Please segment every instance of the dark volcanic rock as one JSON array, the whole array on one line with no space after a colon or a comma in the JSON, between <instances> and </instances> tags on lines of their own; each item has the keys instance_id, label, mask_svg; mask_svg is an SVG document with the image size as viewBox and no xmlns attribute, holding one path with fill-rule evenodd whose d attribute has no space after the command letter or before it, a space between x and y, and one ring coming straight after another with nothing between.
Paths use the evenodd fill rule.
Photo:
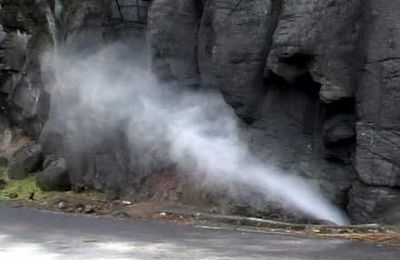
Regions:
<instances>
[{"instance_id":1,"label":"dark volcanic rock","mask_svg":"<svg viewBox=\"0 0 400 260\"><path fill-rule=\"evenodd\" d=\"M187 59L181 59L173 52L163 57L153 56L155 62L184 62L189 67L197 66L202 86L220 89L227 101L242 119L252 124L248 126L250 143L253 149L260 157L276 162L284 168L292 169L319 182L327 197L343 206L347 201L347 192L355 178L353 163L356 149L356 171L363 181L370 185L386 187L399 187L399 152L397 147L399 128L399 92L396 87L399 83L400 10L398 3L385 1L336 0L332 1L307 0L293 1L233 1L216 0L203 2L199 13L176 17L174 21L187 22L188 15L193 23L200 14L196 44L191 40L185 47L197 52L197 60L192 63ZM171 46L174 50L179 49L172 42L151 34L153 52ZM150 25L152 31L168 27L171 23L160 14L161 8L156 15L151 14L152 19L157 19L157 24ZM169 37L175 39L172 35L185 35L188 29L177 28ZM155 0L155 5L161 3L165 6L175 1ZM353 209L359 206L360 211L367 210L355 203ZM194 4L188 0L179 3Z\"/></svg>"},{"instance_id":2,"label":"dark volcanic rock","mask_svg":"<svg viewBox=\"0 0 400 260\"><path fill-rule=\"evenodd\" d=\"M342 143L347 141L351 141L355 139L356 135L354 122L355 122L354 116L350 115L351 116L345 115L340 115L332 118L328 120L324 123L323 129L324 133L323 134L325 143L328 145L333 145Z\"/></svg>"},{"instance_id":3,"label":"dark volcanic rock","mask_svg":"<svg viewBox=\"0 0 400 260\"><path fill-rule=\"evenodd\" d=\"M309 72L315 81L321 84L320 96L322 101L330 102L344 98L354 96L356 70L357 66L356 52L359 27L360 27L359 19L362 0L336 0L332 1L306 0L294 1L283 1L282 11L279 17L279 22L273 37L273 46L268 56L267 69L284 78L289 82L293 82L300 76Z\"/></svg>"},{"instance_id":4,"label":"dark volcanic rock","mask_svg":"<svg viewBox=\"0 0 400 260\"><path fill-rule=\"evenodd\" d=\"M356 164L358 173L365 183L376 186L400 187L400 108L399 104L400 96L400 7L394 1L368 1L364 9L365 29L361 39L364 47L365 68L361 73L361 79L358 93L359 105L358 109L360 117L357 128L357 151Z\"/></svg>"},{"instance_id":5,"label":"dark volcanic rock","mask_svg":"<svg viewBox=\"0 0 400 260\"><path fill-rule=\"evenodd\" d=\"M48 94L45 90L44 86L48 81L46 68L42 66L41 62L42 54L51 48L54 42L54 27L53 18L50 14L50 8L46 1L2 1L0 13L1 24L0 31L0 80L1 84L0 89L2 106L1 110L6 113L8 118L12 124L22 128L31 136L38 137L43 124L47 117L48 111Z\"/></svg>"},{"instance_id":6,"label":"dark volcanic rock","mask_svg":"<svg viewBox=\"0 0 400 260\"><path fill-rule=\"evenodd\" d=\"M400 187L400 166L399 162L400 158L400 138L396 132L388 130L382 130L360 124L357 126L358 136L357 138L358 142L358 146L356 162L357 171L362 180L366 183L372 185L377 186Z\"/></svg>"},{"instance_id":7,"label":"dark volcanic rock","mask_svg":"<svg viewBox=\"0 0 400 260\"><path fill-rule=\"evenodd\" d=\"M148 29L153 68L159 79L174 84L219 90L243 122L252 151L263 160L272 161L285 170L293 171L318 182L326 196L337 205L345 206L348 201L348 191L352 187L349 209L356 222L387 221L381 217L396 209L393 203L400 186L400 39L400 10L398 1L376 0L256 0L252 1L214 0L152 0ZM39 63L39 56L57 39L64 44L84 49L93 48L106 40L128 38L131 44L145 34L113 22L121 17L113 1L77 0L73 1L3 1L1 10L0 53L1 110L13 125L18 125L35 137L42 130L49 111L49 97L43 85L52 85L51 74ZM52 154L66 158L47 162L41 176L54 177L64 180L66 172L73 188L91 187L105 191L113 198L147 192L141 189L148 172L143 171L144 157L139 147L126 147L126 137L118 131L125 126L109 127L106 120L94 128L107 138L93 144L89 141L96 133L82 122L71 128L65 124L65 118L54 118L50 116L50 120L41 133L40 141L47 156ZM64 101L66 96L52 97L53 104ZM355 181L357 175L364 184Z\"/></svg>"},{"instance_id":8,"label":"dark volcanic rock","mask_svg":"<svg viewBox=\"0 0 400 260\"><path fill-rule=\"evenodd\" d=\"M48 164L48 165L42 172L38 173L36 180L37 183L40 188L45 191L65 191L70 189L70 183L68 175L65 160L62 158L55 160Z\"/></svg>"},{"instance_id":9,"label":"dark volcanic rock","mask_svg":"<svg viewBox=\"0 0 400 260\"><path fill-rule=\"evenodd\" d=\"M360 182L355 182L350 193L350 199L348 209L354 221L358 223L369 223L374 222L392 224L400 224L400 219L395 220L394 217L399 215L400 209L399 205L400 195L400 189L387 188L383 187L374 187L365 185Z\"/></svg>"},{"instance_id":10,"label":"dark volcanic rock","mask_svg":"<svg viewBox=\"0 0 400 260\"><path fill-rule=\"evenodd\" d=\"M258 98L263 85L263 75L266 57L268 52L278 10L273 1L266 0L244 1L216 0L204 2L201 22L199 26L198 45L198 62L200 71L202 86L218 89L223 93L226 100L235 109L237 114L247 121L254 120Z\"/></svg>"},{"instance_id":11,"label":"dark volcanic rock","mask_svg":"<svg viewBox=\"0 0 400 260\"><path fill-rule=\"evenodd\" d=\"M8 173L9 178L18 180L23 179L31 175L36 171L40 169L43 159L42 149L40 144L28 144L19 149L11 158Z\"/></svg>"},{"instance_id":12,"label":"dark volcanic rock","mask_svg":"<svg viewBox=\"0 0 400 260\"><path fill-rule=\"evenodd\" d=\"M198 1L176 0L173 1L165 0L154 1L151 8L150 25L150 33L152 36L151 46L153 59L152 61L154 69L160 78L164 80L171 80L176 79L182 83L188 85L198 85L198 75L196 46L197 42L198 26L200 19L200 5Z\"/></svg>"},{"instance_id":13,"label":"dark volcanic rock","mask_svg":"<svg viewBox=\"0 0 400 260\"><path fill-rule=\"evenodd\" d=\"M166 50L172 50L169 55L153 56L153 62L165 64L183 62L188 69L198 66L201 87L219 89L241 119L252 124L248 126L251 147L261 158L272 161L286 169L294 169L304 175L319 181L326 195L338 204L345 204L348 190L355 176L351 165L354 147L354 120L343 120L339 118L352 117L353 109L346 110L335 104L325 112L322 103L332 103L354 96L357 58L355 50L357 46L360 9L360 1L236 1L219 0L202 2L202 8L189 12L175 14L173 23L168 19L166 6L171 7L177 5L176 1L166 0L155 0L153 6L157 12L151 12L150 17L158 22L150 24L150 30L153 53L160 53ZM176 50L183 47L197 53L195 61L175 55ZM176 43L182 36L195 31L198 27L198 39ZM326 148L325 144L347 141L338 148ZM181 7L193 6L195 1L179 1ZM165 29L177 23L191 25L184 27L174 27L173 31ZM161 38L160 34L164 29L169 38ZM171 71L172 76L179 80L180 76ZM197 27L191 24L198 21Z\"/></svg>"}]
</instances>

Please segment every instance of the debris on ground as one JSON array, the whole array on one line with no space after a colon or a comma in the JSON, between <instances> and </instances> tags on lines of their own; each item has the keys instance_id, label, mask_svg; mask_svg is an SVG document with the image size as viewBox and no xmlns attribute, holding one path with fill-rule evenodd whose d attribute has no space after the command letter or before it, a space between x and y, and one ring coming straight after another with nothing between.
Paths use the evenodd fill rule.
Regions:
<instances>
[{"instance_id":1,"label":"debris on ground","mask_svg":"<svg viewBox=\"0 0 400 260\"><path fill-rule=\"evenodd\" d=\"M5 178L1 178L7 185L0 192L0 201L15 207L27 207L78 214L86 214L109 217L142 219L172 222L187 225L202 225L224 227L239 231L248 231L286 233L292 233L321 238L335 238L374 243L385 246L400 247L400 229L376 225L359 225L347 226L325 225L296 224L265 219L218 214L218 209L198 208L186 205L177 205L172 202L133 202L126 200L118 200L110 201L106 200L104 194L94 191L76 192L72 191L64 192L43 192L35 185L33 179L18 181L9 181Z\"/></svg>"}]
</instances>

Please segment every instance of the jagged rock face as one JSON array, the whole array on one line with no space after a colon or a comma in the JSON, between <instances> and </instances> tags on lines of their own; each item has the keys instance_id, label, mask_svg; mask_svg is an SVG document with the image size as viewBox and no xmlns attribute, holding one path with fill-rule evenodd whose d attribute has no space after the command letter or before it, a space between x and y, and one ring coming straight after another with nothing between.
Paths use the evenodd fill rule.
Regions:
<instances>
[{"instance_id":1,"label":"jagged rock face","mask_svg":"<svg viewBox=\"0 0 400 260\"><path fill-rule=\"evenodd\" d=\"M41 163L43 162L41 145L35 144L29 144L24 146L17 150L11 159L9 168L8 173L9 178L19 180L24 179L32 175L37 170L41 168Z\"/></svg>"},{"instance_id":2,"label":"jagged rock face","mask_svg":"<svg viewBox=\"0 0 400 260\"><path fill-rule=\"evenodd\" d=\"M400 27L399 23L400 11L396 4L383 1L370 1L365 8L365 20L373 21L365 30L362 36L362 43L365 47L363 55L365 67L361 74L361 79L358 92L360 120L357 127L358 133L358 151L356 161L356 165L360 176L364 182L370 185L396 187L400 187L400 173L399 164L400 154L399 145L400 139L399 134L400 126L399 122L400 116L400 108L398 104L400 93Z\"/></svg>"},{"instance_id":3,"label":"jagged rock face","mask_svg":"<svg viewBox=\"0 0 400 260\"><path fill-rule=\"evenodd\" d=\"M12 124L22 128L31 136L38 136L47 117L49 101L49 96L45 89L43 76L48 72L41 66L40 59L44 51L51 47L54 41L54 24L52 19L51 10L46 1L11 1L3 0L1 4L0 17L1 15L0 44L1 51L0 61L1 93L2 113L5 113Z\"/></svg>"},{"instance_id":4,"label":"jagged rock face","mask_svg":"<svg viewBox=\"0 0 400 260\"><path fill-rule=\"evenodd\" d=\"M355 182L350 193L350 201L348 209L355 221L360 222L373 222L393 224L398 224L399 209L400 190L384 187L379 187L369 186L359 182Z\"/></svg>"},{"instance_id":5,"label":"jagged rock face","mask_svg":"<svg viewBox=\"0 0 400 260\"><path fill-rule=\"evenodd\" d=\"M358 19L360 12L361 0L341 0L331 1L305 0L299 1L288 0L282 1L282 8L273 38L273 46L268 56L267 69L282 77L289 82L292 82L309 71L315 81L321 84L320 97L323 102L333 102L347 97L354 98L356 64L355 53L360 23Z\"/></svg>"},{"instance_id":6,"label":"jagged rock face","mask_svg":"<svg viewBox=\"0 0 400 260\"><path fill-rule=\"evenodd\" d=\"M397 214L397 223L399 210L398 205L400 181L400 153L399 146L400 138L399 134L400 126L400 108L398 104L400 93L400 9L395 1L365 1L363 18L366 25L361 36L360 45L362 49L364 66L360 73L360 80L357 95L359 120L357 124L357 153L355 163L358 174L361 180L369 186L362 186L355 184L352 191L353 197L349 207L358 221L364 221L380 219Z\"/></svg>"},{"instance_id":7,"label":"jagged rock face","mask_svg":"<svg viewBox=\"0 0 400 260\"><path fill-rule=\"evenodd\" d=\"M397 148L399 119L397 87L399 83L399 65L400 10L394 2L380 1L341 0L323 1L315 0L237 1L215 0L206 1L180 0L154 0L150 18L152 22L150 28L154 64L178 64L179 72L167 69L168 77L185 82L180 75L187 75L204 87L217 88L223 93L227 101L248 125L251 146L263 158L279 162L282 167L291 169L318 181L329 198L341 205L347 204L348 193L357 175L366 185L363 189L356 182L351 192L350 212L356 221L366 222L380 219L390 207L381 207L385 210L367 210L364 204L379 203L377 198L365 195L370 189L369 184L378 192L381 188L379 202L398 192L400 171L398 164L400 152ZM171 21L167 16L172 5L179 10ZM186 53L190 53L190 59L175 54L183 47ZM169 29L176 24L180 25L173 30ZM191 40L179 41L189 36Z\"/></svg>"},{"instance_id":8,"label":"jagged rock face","mask_svg":"<svg viewBox=\"0 0 400 260\"><path fill-rule=\"evenodd\" d=\"M383 216L396 214L395 202L400 188L399 114L400 58L400 9L395 1L365 0L153 0L149 17L149 31L153 68L160 79L192 87L218 89L243 121L248 134L250 147L261 159L274 161L281 167L298 173L318 182L327 197L337 204L347 208L356 222L387 221ZM9 119L37 135L43 126L36 124L47 118L48 102L43 85L51 85L43 75L49 76L39 63L39 55L57 39L60 45L73 45L77 48L92 48L97 43L117 39L135 42L144 30L129 30L113 25L112 2L91 0L42 1L2 1L1 13L0 47L2 51L0 56L1 100ZM64 157L71 185L78 188L89 186L109 192L111 198L125 194L137 196L143 181L138 161L128 157L128 151L122 134L115 135L119 129L107 128L106 122L100 127L106 136L119 136L104 141L96 147L81 149L86 144L67 139L60 143L63 136L74 136L68 128L51 126L63 124L48 124L42 133L40 141L46 154ZM92 134L82 123L79 129L83 138ZM63 118L53 118L50 112L50 119L60 122ZM61 102L56 97L51 102Z\"/></svg>"},{"instance_id":9,"label":"jagged rock face","mask_svg":"<svg viewBox=\"0 0 400 260\"><path fill-rule=\"evenodd\" d=\"M204 4L203 9L201 23L199 24L198 49L198 62L200 71L202 87L207 87L220 89L224 95L228 103L232 105L243 119L250 120L254 117L256 103L262 87L262 76L267 52L275 16L272 1L256 0L258 1L241 1L241 2L225 0L218 1L209 1Z\"/></svg>"},{"instance_id":10,"label":"jagged rock face","mask_svg":"<svg viewBox=\"0 0 400 260\"><path fill-rule=\"evenodd\" d=\"M197 42L197 29L200 19L200 5L194 1L176 0L178 1L157 1L153 3L151 13L150 26L150 30L153 40L151 43L153 53L153 57L161 57L154 59L153 66L155 71L161 79L166 80L176 79L186 84L195 86L199 84L197 62L196 63L197 56L195 47Z\"/></svg>"},{"instance_id":11,"label":"jagged rock face","mask_svg":"<svg viewBox=\"0 0 400 260\"><path fill-rule=\"evenodd\" d=\"M201 3L197 1L179 1L179 7L185 7L203 4L198 13L188 12L176 14L181 26L173 31L167 29L173 23L162 16L160 6L176 6L177 2L156 0L152 5L151 20L157 20L157 24L151 23L150 31L155 64L182 63L180 73L185 73L188 68L198 68L201 86L219 89L240 117L248 123L252 148L264 159L278 162L280 166L297 172L319 181L327 196L338 204L345 205L348 191L355 176L351 164L354 147L354 105L343 102L346 108L336 109L333 103L348 98L354 98L355 55L354 51L358 34L356 19L359 1L333 1L329 4L325 1L271 1L230 1L218 0ZM169 48L171 43L160 37L160 33L166 33L172 39L181 35L194 34L198 35L196 39L175 45L171 48L191 48L198 60L179 59L175 54L162 55L162 48ZM172 78L180 79L170 71ZM193 21L198 21L198 25L193 25ZM352 21L353 27L347 25Z\"/></svg>"}]
</instances>

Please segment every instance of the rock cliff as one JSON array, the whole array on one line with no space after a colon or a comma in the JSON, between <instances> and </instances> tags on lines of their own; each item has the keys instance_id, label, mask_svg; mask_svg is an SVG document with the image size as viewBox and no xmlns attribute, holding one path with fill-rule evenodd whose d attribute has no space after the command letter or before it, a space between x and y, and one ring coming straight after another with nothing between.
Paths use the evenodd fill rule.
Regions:
<instances>
[{"instance_id":1,"label":"rock cliff","mask_svg":"<svg viewBox=\"0 0 400 260\"><path fill-rule=\"evenodd\" d=\"M261 157L268 158L275 157L283 167L294 168L306 176L319 181L327 196L338 204L347 205L354 220L362 222L381 219L389 211L393 212L398 198L399 176L396 144L398 140L399 109L396 104L398 92L400 67L398 63L400 34L399 22L400 14L399 2L346 0L321 1L315 0L280 0L238 1L216 0L203 1L183 0L155 0L151 8L150 29L154 64L170 77L175 78L185 84L188 78L205 88L218 88L224 95L226 100L246 123L252 134L251 142ZM175 51L184 48L187 54L183 60ZM168 8L175 10L171 20Z\"/></svg>"},{"instance_id":2,"label":"rock cliff","mask_svg":"<svg viewBox=\"0 0 400 260\"><path fill-rule=\"evenodd\" d=\"M247 130L250 147L262 160L274 160L281 168L292 170L319 183L325 195L336 204L347 209L355 222L368 222L375 221L390 222L400 209L398 201L400 197L400 107L398 103L400 96L400 1L368 0L152 0L149 12L147 28L153 70L160 80L177 83L187 88L218 89L243 123L243 128ZM141 196L139 185L150 186L155 182L153 177L146 180L128 156L123 137L105 141L96 149L76 154L74 143L66 148L57 142L68 134L68 129L52 129L49 123L42 132L44 122L51 116L49 96L46 86L51 86L51 73L40 65L40 55L53 44L67 44L72 37L78 48L86 48L95 43L119 39L129 42L145 42L142 34L145 27L129 28L116 24L111 1L77 0L53 1L3 0L1 4L0 62L1 98L3 112L12 125L22 128L35 139L39 135L46 154L65 158L72 187L95 187L109 192L112 196Z\"/></svg>"}]
</instances>

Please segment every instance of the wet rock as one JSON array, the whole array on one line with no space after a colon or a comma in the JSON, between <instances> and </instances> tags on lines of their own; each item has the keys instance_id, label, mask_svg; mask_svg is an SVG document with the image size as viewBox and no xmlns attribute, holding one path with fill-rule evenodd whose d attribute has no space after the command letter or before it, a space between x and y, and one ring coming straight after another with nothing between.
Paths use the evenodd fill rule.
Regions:
<instances>
[{"instance_id":1,"label":"wet rock","mask_svg":"<svg viewBox=\"0 0 400 260\"><path fill-rule=\"evenodd\" d=\"M37 183L40 188L45 191L66 191L70 189L70 183L69 178L67 172L65 160L62 158L60 158L51 162L42 172L38 173L36 180Z\"/></svg>"},{"instance_id":2,"label":"wet rock","mask_svg":"<svg viewBox=\"0 0 400 260\"><path fill-rule=\"evenodd\" d=\"M32 175L36 171L40 169L43 160L43 156L42 152L41 145L37 144L29 144L25 145L17 151L15 153L12 157L10 161L10 165L8 175L10 179L15 179L20 180L28 177Z\"/></svg>"},{"instance_id":3,"label":"wet rock","mask_svg":"<svg viewBox=\"0 0 400 260\"><path fill-rule=\"evenodd\" d=\"M400 212L399 204L400 198L400 189L384 187L375 187L369 186L360 182L356 182L353 186L350 192L350 199L348 207L349 212L354 222L359 223L385 223L389 224L389 219L396 213Z\"/></svg>"}]
</instances>

